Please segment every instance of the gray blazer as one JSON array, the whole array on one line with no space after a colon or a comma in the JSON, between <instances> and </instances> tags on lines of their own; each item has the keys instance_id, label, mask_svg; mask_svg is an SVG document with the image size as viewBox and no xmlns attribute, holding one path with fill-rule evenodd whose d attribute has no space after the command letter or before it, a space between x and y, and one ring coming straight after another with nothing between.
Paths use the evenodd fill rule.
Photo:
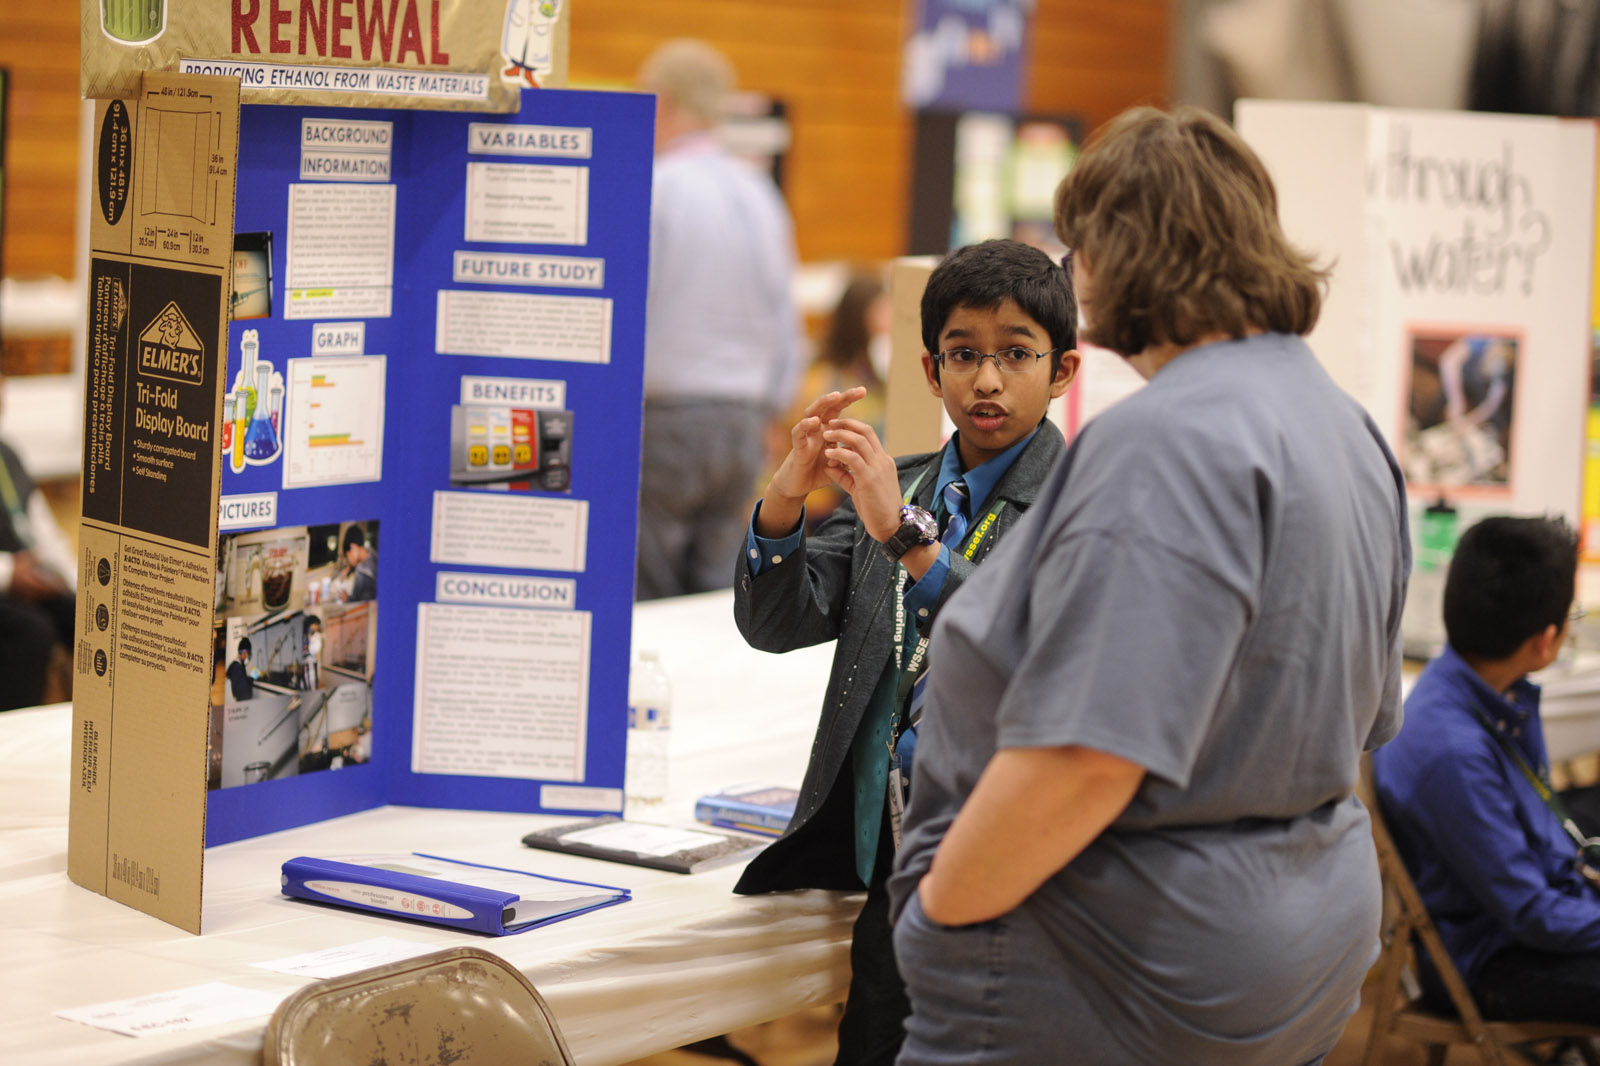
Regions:
<instances>
[{"instance_id":1,"label":"gray blazer","mask_svg":"<svg viewBox=\"0 0 1600 1066\"><path fill-rule=\"evenodd\" d=\"M757 578L752 576L742 548L734 576L736 625L751 647L777 653L838 639L819 723L793 819L784 834L749 863L734 891L746 894L799 888L862 889L855 867L850 750L870 699L893 651L895 565L887 560L860 523L848 498L797 551ZM984 503L984 514L1002 499L1007 503L971 561L952 552L950 571L936 608L916 623L926 634L943 606L1034 501L1038 488L1065 447L1062 436L1052 423L1045 421ZM921 476L913 502L930 508L942 452L897 458L902 492Z\"/></svg>"}]
</instances>

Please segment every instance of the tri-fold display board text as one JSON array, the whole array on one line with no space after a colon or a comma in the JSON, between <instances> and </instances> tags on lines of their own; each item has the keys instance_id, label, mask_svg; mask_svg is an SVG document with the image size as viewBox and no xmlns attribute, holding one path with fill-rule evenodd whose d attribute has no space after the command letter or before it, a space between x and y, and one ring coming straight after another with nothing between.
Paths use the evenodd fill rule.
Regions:
<instances>
[{"instance_id":1,"label":"tri-fold display board text","mask_svg":"<svg viewBox=\"0 0 1600 1066\"><path fill-rule=\"evenodd\" d=\"M96 102L84 489L69 873L75 882L198 932L204 847L384 804L588 813L620 810L636 520L653 113L648 97L527 89L518 115L251 105L240 111L236 79L147 73L137 98Z\"/></svg>"}]
</instances>

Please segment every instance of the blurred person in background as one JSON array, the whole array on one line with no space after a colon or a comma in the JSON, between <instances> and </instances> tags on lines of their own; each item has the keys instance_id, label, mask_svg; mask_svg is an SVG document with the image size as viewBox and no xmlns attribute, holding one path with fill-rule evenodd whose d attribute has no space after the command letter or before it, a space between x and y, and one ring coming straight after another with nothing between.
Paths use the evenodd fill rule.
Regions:
<instances>
[{"instance_id":1,"label":"blurred person in background","mask_svg":"<svg viewBox=\"0 0 1600 1066\"><path fill-rule=\"evenodd\" d=\"M880 438L884 435L887 400L887 373L890 344L891 306L885 284L878 273L856 272L842 291L798 394L804 402L792 409L787 420L789 426L801 420L810 399L831 392L846 392L859 387L866 391L851 407L851 417L870 425ZM838 487L831 484L815 492L806 504L807 530L813 530L839 506L845 495ZM781 457L788 452L788 433L783 431L777 455Z\"/></svg>"},{"instance_id":2,"label":"blurred person in background","mask_svg":"<svg viewBox=\"0 0 1600 1066\"><path fill-rule=\"evenodd\" d=\"M11 446L0 440L0 710L36 705L44 698L53 650L59 646L71 655L75 620L76 565L74 552L54 518L47 501ZM0 399L3 399L4 377L0 374Z\"/></svg>"},{"instance_id":3,"label":"blurred person in background","mask_svg":"<svg viewBox=\"0 0 1600 1066\"><path fill-rule=\"evenodd\" d=\"M650 275L646 321L643 437L636 596L642 600L725 587L730 583L728 560L739 551L764 458L766 425L786 412L798 381L801 328L792 293L795 258L791 218L773 181L723 150L715 130L735 78L729 61L705 42L680 38L661 45L644 61L636 81L657 98L656 156L651 213Z\"/></svg>"}]
</instances>

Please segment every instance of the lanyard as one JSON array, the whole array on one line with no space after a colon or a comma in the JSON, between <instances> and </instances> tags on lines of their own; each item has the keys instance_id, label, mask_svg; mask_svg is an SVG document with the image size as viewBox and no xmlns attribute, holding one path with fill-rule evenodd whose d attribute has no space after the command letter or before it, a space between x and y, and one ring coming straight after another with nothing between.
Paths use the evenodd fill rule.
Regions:
<instances>
[{"instance_id":1,"label":"lanyard","mask_svg":"<svg viewBox=\"0 0 1600 1066\"><path fill-rule=\"evenodd\" d=\"M1600 840L1584 836L1564 804L1554 790L1546 773L1531 766L1519 748L1495 726L1479 707L1472 705L1472 712L1513 762L1547 808L1556 818L1564 830L1579 848L1580 860L1593 859L1600 866Z\"/></svg>"},{"instance_id":2,"label":"lanyard","mask_svg":"<svg viewBox=\"0 0 1600 1066\"><path fill-rule=\"evenodd\" d=\"M901 708L905 706L911 691L926 665L926 652L930 638L925 634L920 635L909 658L904 660L904 635L907 622L903 597L908 575L904 567L897 564L898 573L894 600L895 604L894 648L896 666L901 672L897 688L891 727L891 734L898 723ZM960 547L961 555L970 561L1004 509L1006 501L1002 498L969 533L964 544ZM909 486L903 498L905 503L909 503L926 475L925 469Z\"/></svg>"},{"instance_id":3,"label":"lanyard","mask_svg":"<svg viewBox=\"0 0 1600 1066\"><path fill-rule=\"evenodd\" d=\"M20 497L4 457L0 455L0 496L10 517L13 531L24 550L32 548L32 534L26 508Z\"/></svg>"}]
</instances>

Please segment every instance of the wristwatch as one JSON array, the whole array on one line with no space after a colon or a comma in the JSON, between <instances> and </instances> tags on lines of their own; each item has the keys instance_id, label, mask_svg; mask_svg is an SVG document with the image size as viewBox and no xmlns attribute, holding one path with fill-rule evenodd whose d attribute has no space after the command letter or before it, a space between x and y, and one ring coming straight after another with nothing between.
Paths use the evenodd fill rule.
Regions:
<instances>
[{"instance_id":1,"label":"wristwatch","mask_svg":"<svg viewBox=\"0 0 1600 1066\"><path fill-rule=\"evenodd\" d=\"M880 550L891 562L898 562L912 547L936 543L938 533L937 522L932 514L917 505L907 504L900 509L901 525L887 540L880 543Z\"/></svg>"}]
</instances>

